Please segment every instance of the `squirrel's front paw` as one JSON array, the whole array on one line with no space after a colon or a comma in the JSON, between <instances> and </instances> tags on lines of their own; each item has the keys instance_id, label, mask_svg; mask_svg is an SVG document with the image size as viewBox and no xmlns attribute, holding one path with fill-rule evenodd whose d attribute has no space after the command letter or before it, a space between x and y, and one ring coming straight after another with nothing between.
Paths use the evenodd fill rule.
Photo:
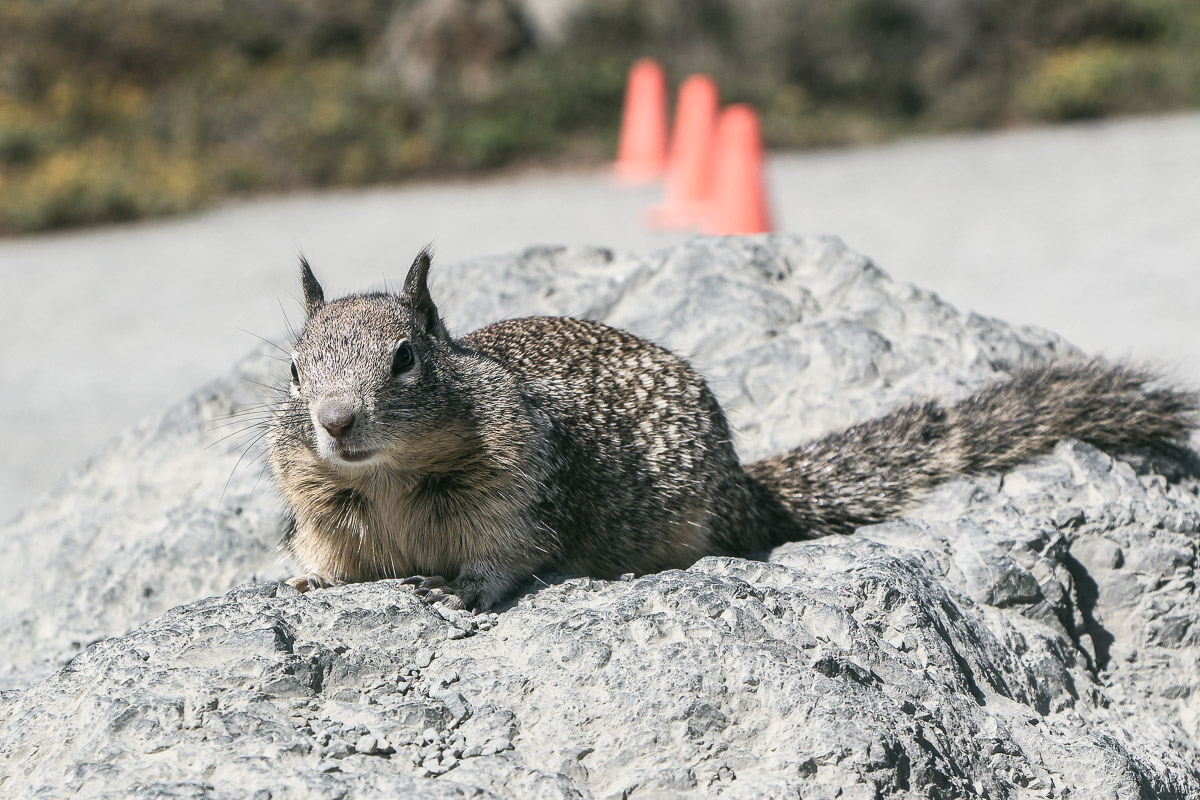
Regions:
<instances>
[{"instance_id":1,"label":"squirrel's front paw","mask_svg":"<svg viewBox=\"0 0 1200 800\"><path fill-rule=\"evenodd\" d=\"M315 574L309 574L291 578L286 581L286 583L301 592L307 592L315 589L328 588L339 584L334 581Z\"/></svg>"},{"instance_id":2,"label":"squirrel's front paw","mask_svg":"<svg viewBox=\"0 0 1200 800\"><path fill-rule=\"evenodd\" d=\"M401 580L402 584L412 586L415 593L429 604L437 603L456 610L467 608L471 598L466 598L462 596L460 591L442 578L437 576L414 576Z\"/></svg>"}]
</instances>

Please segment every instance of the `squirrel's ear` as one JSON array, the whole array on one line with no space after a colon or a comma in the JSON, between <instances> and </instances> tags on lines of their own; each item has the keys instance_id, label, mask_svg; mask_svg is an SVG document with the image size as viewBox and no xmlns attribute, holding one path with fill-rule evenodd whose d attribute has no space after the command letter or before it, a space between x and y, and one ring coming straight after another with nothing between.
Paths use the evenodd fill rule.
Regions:
<instances>
[{"instance_id":1,"label":"squirrel's ear","mask_svg":"<svg viewBox=\"0 0 1200 800\"><path fill-rule=\"evenodd\" d=\"M301 282L303 290L306 314L310 317L325 304L323 289L317 280L305 258L301 256L300 260L301 270Z\"/></svg>"},{"instance_id":2,"label":"squirrel's ear","mask_svg":"<svg viewBox=\"0 0 1200 800\"><path fill-rule=\"evenodd\" d=\"M426 332L440 338L449 338L428 288L427 280L431 262L430 248L426 247L419 252L410 268L399 299L411 309L414 322Z\"/></svg>"}]
</instances>

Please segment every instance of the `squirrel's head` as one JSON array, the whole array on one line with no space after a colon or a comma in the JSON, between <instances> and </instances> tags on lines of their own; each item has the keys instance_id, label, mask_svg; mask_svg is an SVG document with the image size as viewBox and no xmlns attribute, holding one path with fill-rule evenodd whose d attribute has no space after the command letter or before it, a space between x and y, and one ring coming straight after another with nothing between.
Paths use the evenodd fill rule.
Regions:
<instances>
[{"instance_id":1,"label":"squirrel's head","mask_svg":"<svg viewBox=\"0 0 1200 800\"><path fill-rule=\"evenodd\" d=\"M398 465L429 459L438 449L442 438L459 436L439 416L444 416L447 370L454 370L449 356L456 347L442 322L427 285L431 256L426 248L418 254L399 293L380 292L354 295L327 302L322 288L305 259L301 258L301 277L307 320L293 348L291 368L292 425L306 427L304 438L324 462L350 470L387 462Z\"/></svg>"}]
</instances>

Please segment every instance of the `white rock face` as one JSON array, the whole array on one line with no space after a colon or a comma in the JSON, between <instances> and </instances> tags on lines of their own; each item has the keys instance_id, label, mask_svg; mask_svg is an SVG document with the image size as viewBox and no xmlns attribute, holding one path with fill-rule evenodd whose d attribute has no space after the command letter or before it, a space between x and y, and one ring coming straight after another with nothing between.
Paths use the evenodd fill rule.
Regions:
<instances>
[{"instance_id":1,"label":"white rock face","mask_svg":"<svg viewBox=\"0 0 1200 800\"><path fill-rule=\"evenodd\" d=\"M276 500L260 469L214 443L228 414L260 399L254 382L284 381L287 366L259 355L161 416L127 432L0 534L9 585L0 600L0 788L11 797L502 797L547 798L691 797L1200 798L1200 595L1196 579L1200 499L1194 464L1121 460L1074 441L1009 473L948 483L906 518L840 538L785 545L766 562L710 557L687 569L616 582L548 577L496 613L475 617L425 606L393 580L301 594L278 583ZM747 459L779 450L922 394L957 395L1013 365L1073 352L1060 338L959 312L922 290L895 282L835 240L772 237L701 239L651 257L616 256L603 250L541 250L441 269L434 288L449 325L460 333L507 315L565 313L601 318L655 339L694 359L726 404Z\"/></svg>"}]
</instances>

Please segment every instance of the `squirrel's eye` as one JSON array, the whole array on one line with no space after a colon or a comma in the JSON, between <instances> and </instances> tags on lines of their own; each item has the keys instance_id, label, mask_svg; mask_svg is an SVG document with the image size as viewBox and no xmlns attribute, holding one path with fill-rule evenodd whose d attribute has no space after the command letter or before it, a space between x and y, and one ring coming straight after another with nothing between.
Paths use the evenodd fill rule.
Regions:
<instances>
[{"instance_id":1,"label":"squirrel's eye","mask_svg":"<svg viewBox=\"0 0 1200 800\"><path fill-rule=\"evenodd\" d=\"M300 382L300 379L297 367L294 361L292 361L291 366L291 375L293 383L298 386Z\"/></svg>"},{"instance_id":2,"label":"squirrel's eye","mask_svg":"<svg viewBox=\"0 0 1200 800\"><path fill-rule=\"evenodd\" d=\"M415 355L411 344L407 342L403 342L397 346L394 352L391 369L392 375L395 376L404 372L411 368L415 362Z\"/></svg>"}]
</instances>

